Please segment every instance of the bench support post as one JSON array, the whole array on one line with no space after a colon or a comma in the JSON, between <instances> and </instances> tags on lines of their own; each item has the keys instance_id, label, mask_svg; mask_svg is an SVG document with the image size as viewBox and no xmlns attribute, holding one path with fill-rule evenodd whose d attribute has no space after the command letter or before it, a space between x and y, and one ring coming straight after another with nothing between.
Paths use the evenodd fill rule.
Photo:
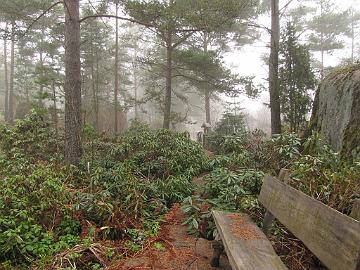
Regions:
<instances>
[{"instance_id":1,"label":"bench support post","mask_svg":"<svg viewBox=\"0 0 360 270\"><path fill-rule=\"evenodd\" d=\"M274 220L274 216L268 211L266 211L263 222L263 227L262 229L265 235L268 236L269 234L270 229L272 225L272 223Z\"/></svg>"},{"instance_id":2,"label":"bench support post","mask_svg":"<svg viewBox=\"0 0 360 270\"><path fill-rule=\"evenodd\" d=\"M224 247L221 241L222 240L214 240L212 243L213 253L213 257L212 257L210 265L213 267L219 267L220 261L220 257L224 250Z\"/></svg>"},{"instance_id":3,"label":"bench support post","mask_svg":"<svg viewBox=\"0 0 360 270\"><path fill-rule=\"evenodd\" d=\"M354 202L351 214L350 213L350 217L351 217L359 221L360 221L360 199L356 199Z\"/></svg>"}]
</instances>

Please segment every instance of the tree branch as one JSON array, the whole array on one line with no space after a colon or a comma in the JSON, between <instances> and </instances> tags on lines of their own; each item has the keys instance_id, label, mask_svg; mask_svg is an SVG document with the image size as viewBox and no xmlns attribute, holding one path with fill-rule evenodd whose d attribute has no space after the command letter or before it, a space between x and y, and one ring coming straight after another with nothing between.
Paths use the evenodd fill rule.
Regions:
<instances>
[{"instance_id":1,"label":"tree branch","mask_svg":"<svg viewBox=\"0 0 360 270\"><path fill-rule=\"evenodd\" d=\"M187 34L178 41L172 45L173 50L174 49L187 39L196 31L193 31Z\"/></svg>"},{"instance_id":2,"label":"tree branch","mask_svg":"<svg viewBox=\"0 0 360 270\"><path fill-rule=\"evenodd\" d=\"M294 0L290 0L279 10L280 14L280 16L281 18L284 14L289 5L293 2L294 2Z\"/></svg>"},{"instance_id":3,"label":"tree branch","mask_svg":"<svg viewBox=\"0 0 360 270\"><path fill-rule=\"evenodd\" d=\"M96 13L99 11L97 10L96 9L92 3L91 0L88 0L88 2L92 8L95 12ZM109 27L110 26L106 24L103 19L101 19L105 27L107 27L109 29L111 29L111 27Z\"/></svg>"},{"instance_id":4,"label":"tree branch","mask_svg":"<svg viewBox=\"0 0 360 270\"><path fill-rule=\"evenodd\" d=\"M246 23L241 22L239 23L246 26L253 27L263 29L264 29L269 33L271 33L271 29L267 27L256 23L250 22L246 22Z\"/></svg>"},{"instance_id":5,"label":"tree branch","mask_svg":"<svg viewBox=\"0 0 360 270\"><path fill-rule=\"evenodd\" d=\"M59 1L55 3L48 8L38 16L35 20L30 23L30 24L26 29L22 36L25 36L34 24L38 21L48 12L53 8L59 4L63 3L63 1Z\"/></svg>"},{"instance_id":6,"label":"tree branch","mask_svg":"<svg viewBox=\"0 0 360 270\"><path fill-rule=\"evenodd\" d=\"M153 27L155 26L150 23L144 22L129 18L117 16L116 15L104 14L94 14L96 15L91 15L81 18L79 22L81 23L88 19L93 18L113 18L128 21L134 23L135 23L148 27Z\"/></svg>"},{"instance_id":7,"label":"tree branch","mask_svg":"<svg viewBox=\"0 0 360 270\"><path fill-rule=\"evenodd\" d=\"M203 28L190 28L188 29L174 29L174 32L195 32L202 31L205 29Z\"/></svg>"}]
</instances>

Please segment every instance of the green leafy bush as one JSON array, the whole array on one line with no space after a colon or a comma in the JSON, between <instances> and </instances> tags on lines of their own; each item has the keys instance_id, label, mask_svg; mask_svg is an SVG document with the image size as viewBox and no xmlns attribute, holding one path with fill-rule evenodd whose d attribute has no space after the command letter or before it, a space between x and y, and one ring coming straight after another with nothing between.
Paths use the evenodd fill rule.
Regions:
<instances>
[{"instance_id":1,"label":"green leafy bush","mask_svg":"<svg viewBox=\"0 0 360 270\"><path fill-rule=\"evenodd\" d=\"M135 218L147 218L162 214L175 202L181 201L193 192L193 187L190 181L192 179L184 175L174 176L170 176L166 179L157 179L153 180L146 178L135 177L127 173L124 174L122 166L105 170L99 168L92 174L94 193L88 193L81 192L77 193L77 199L76 210L82 210L88 219L100 225L111 218L114 212L120 211L122 213Z\"/></svg>"},{"instance_id":2,"label":"green leafy bush","mask_svg":"<svg viewBox=\"0 0 360 270\"><path fill-rule=\"evenodd\" d=\"M260 191L264 174L260 171L248 169L233 171L223 168L213 170L206 178L207 182L204 188L203 198L198 196L193 196L189 197L184 200L182 210L188 216L183 224L188 226L189 233L210 239L214 238L215 226L211 213L212 208L233 211L239 211L247 213L254 217L258 220L262 210L260 206L257 198Z\"/></svg>"},{"instance_id":3,"label":"green leafy bush","mask_svg":"<svg viewBox=\"0 0 360 270\"><path fill-rule=\"evenodd\" d=\"M153 130L138 127L130 130L116 140L111 142L103 142L95 143L91 146L88 152L95 152L97 157L86 156L85 160L105 168L109 168L115 166L121 162L126 169L132 174L153 179L166 179L170 176L176 176L186 174L192 176L201 172L207 164L207 159L201 146L187 138L185 135L166 130Z\"/></svg>"},{"instance_id":4,"label":"green leafy bush","mask_svg":"<svg viewBox=\"0 0 360 270\"><path fill-rule=\"evenodd\" d=\"M203 237L209 239L213 239L214 235L215 225L210 209L214 206L215 202L214 202L209 199L204 199L199 196L188 196L183 202L182 210L187 216L186 220L183 223L183 225L187 225L189 234L195 235L199 237Z\"/></svg>"},{"instance_id":5,"label":"green leafy bush","mask_svg":"<svg viewBox=\"0 0 360 270\"><path fill-rule=\"evenodd\" d=\"M7 171L5 165L10 161L2 159L0 163L2 178L0 182L0 261L10 259L14 262L32 262L37 258L49 255L76 242L80 231L78 226L74 226L75 222L69 216L70 212L66 205L70 202L70 196L65 187L63 182L64 172L60 171L50 164L27 165L13 161L11 172ZM64 222L68 222L65 228ZM72 226L68 225L72 222Z\"/></svg>"},{"instance_id":6,"label":"green leafy bush","mask_svg":"<svg viewBox=\"0 0 360 270\"><path fill-rule=\"evenodd\" d=\"M17 121L14 127L3 125L0 128L0 138L1 148L8 158L15 158L19 155L23 155L27 158L46 160L57 160L61 158L58 154L62 151L58 151L61 146L61 139L59 136L51 126L50 122L46 120L45 112L33 109L23 120L17 120Z\"/></svg>"},{"instance_id":7,"label":"green leafy bush","mask_svg":"<svg viewBox=\"0 0 360 270\"><path fill-rule=\"evenodd\" d=\"M87 217L98 224L110 218L113 212L117 211L136 218L145 218L162 214L169 207L175 202L181 201L192 193L193 189L191 182L192 177L205 170L208 166L208 159L200 145L190 140L183 135L166 130L151 130L145 126L137 124L120 137L107 140L103 138L91 143L86 146L87 151L83 161L83 166L90 164L90 173L87 180L94 194L82 193L78 194L79 203L77 207L85 212ZM90 205L91 200L94 204Z\"/></svg>"},{"instance_id":8,"label":"green leafy bush","mask_svg":"<svg viewBox=\"0 0 360 270\"><path fill-rule=\"evenodd\" d=\"M265 133L259 130L253 130L255 131L229 136L215 135L215 141L216 147L215 152L217 155L210 163L213 167L225 167L234 170L242 168L250 168L252 169L273 172L277 171L279 167L279 153L277 144L271 139L267 137ZM210 134L210 141L214 138Z\"/></svg>"},{"instance_id":9,"label":"green leafy bush","mask_svg":"<svg viewBox=\"0 0 360 270\"><path fill-rule=\"evenodd\" d=\"M296 134L292 133L281 133L283 134L278 135L274 138L272 140L277 147L278 148L280 168L281 168L285 167L300 155L301 140Z\"/></svg>"},{"instance_id":10,"label":"green leafy bush","mask_svg":"<svg viewBox=\"0 0 360 270\"><path fill-rule=\"evenodd\" d=\"M330 146L325 143L319 134L315 133L304 143L304 154L297 159L291 164L292 178L293 179L291 183L294 187L315 198L335 209L346 214L350 213L352 208L353 200L360 197L360 163L355 161L342 160L338 154L331 150Z\"/></svg>"},{"instance_id":11,"label":"green leafy bush","mask_svg":"<svg viewBox=\"0 0 360 270\"><path fill-rule=\"evenodd\" d=\"M164 130L151 130L144 126L137 125L120 137L112 137L100 136L88 128L84 128L85 148L85 155L80 167L62 167L61 157L55 154L62 137L56 138L54 131L41 113L33 111L25 119L20 121L13 127L3 126L0 138L3 153L0 153L0 261L4 265L47 265L56 253L60 252L66 256L77 255L70 261L77 261L83 254L74 250L85 250L86 243L80 239L80 235L91 241L90 245L98 239L125 239L141 247L141 243L135 243L129 232L133 230L144 233L146 238L157 234L161 217L173 203L182 201L193 193L192 177L208 168L208 161L201 146L180 134ZM61 251L67 248L69 252ZM60 140L58 145L56 139Z\"/></svg>"},{"instance_id":12,"label":"green leafy bush","mask_svg":"<svg viewBox=\"0 0 360 270\"><path fill-rule=\"evenodd\" d=\"M205 192L211 199L215 200L218 206L222 208L236 210L244 210L248 211L248 204L244 204L244 203L248 197L256 197L260 192L262 181L264 174L260 171L251 170L247 169L236 171L234 172L224 168L215 170L211 173L207 179L208 181L205 187Z\"/></svg>"}]
</instances>

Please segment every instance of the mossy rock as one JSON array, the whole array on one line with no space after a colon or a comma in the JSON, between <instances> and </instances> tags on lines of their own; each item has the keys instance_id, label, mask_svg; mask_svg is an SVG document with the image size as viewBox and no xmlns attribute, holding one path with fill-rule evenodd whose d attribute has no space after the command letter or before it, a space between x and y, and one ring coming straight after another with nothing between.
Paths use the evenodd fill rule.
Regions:
<instances>
[{"instance_id":1,"label":"mossy rock","mask_svg":"<svg viewBox=\"0 0 360 270\"><path fill-rule=\"evenodd\" d=\"M320 132L335 151L340 152L343 157L354 158L360 156L360 64L340 68L328 75L320 85L315 98L313 112L311 122L311 129Z\"/></svg>"}]
</instances>

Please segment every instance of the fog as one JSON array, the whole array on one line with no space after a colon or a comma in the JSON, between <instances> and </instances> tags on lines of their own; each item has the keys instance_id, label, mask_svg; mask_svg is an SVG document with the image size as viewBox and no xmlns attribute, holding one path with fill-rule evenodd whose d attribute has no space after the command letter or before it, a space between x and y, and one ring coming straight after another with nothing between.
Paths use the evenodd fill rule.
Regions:
<instances>
[{"instance_id":1,"label":"fog","mask_svg":"<svg viewBox=\"0 0 360 270\"><path fill-rule=\"evenodd\" d=\"M270 50L270 38L269 31L271 20L269 10L259 14L250 16L243 20L260 27L250 27L243 32L231 32L229 36L241 33L247 37L258 35L250 44L237 44L231 39L220 41L227 43L227 48L223 50L219 43L214 42L207 45L207 50L215 53L208 60L199 58L194 63L196 55L189 54L191 50L199 50L204 37L201 31L195 31L188 36L180 31L174 37L182 42L176 44L171 88L172 96L170 114L171 121L170 127L179 131L189 131L194 138L201 129L204 122L210 122L214 128L225 112L234 111L234 106L245 115L247 128L251 130L258 128L270 133L270 118L268 80L269 74L267 60ZM127 13L126 7L119 6L118 14L124 18L118 21L119 42L118 47L118 80L112 70L116 59L114 55L115 41L115 20L108 17L88 20L82 24L81 59L82 65L82 107L84 123L96 126L99 131L111 132L115 124L125 130L134 119L146 122L153 128L163 127L164 104L163 93L168 86L164 79L165 47L161 30L135 23L137 19L131 20L132 13ZM61 14L61 8L57 7L41 19L41 12L34 10L25 11L15 20L14 69L13 88L14 92L13 107L15 117L21 118L34 104L43 106L49 109L55 107L58 114L59 125L63 127L64 94L63 85L65 73L63 59L64 50L61 30L55 39L53 24L62 27L64 18ZM5 70L4 61L6 56L8 84L10 77L11 24L7 19L15 5L10 1L4 1L3 18L0 22L2 36L7 40L5 53L3 38L0 44L2 51L0 71L1 110L5 112ZM280 18L282 31L291 19L290 12L303 4L316 9L300 18L305 22L298 37L298 43L306 46L309 42L308 37L314 31L308 24L314 15L319 15L319 4L315 1L286 1L280 0ZM351 56L351 38L340 33L337 37L345 48L325 51L324 66L329 71ZM116 8L110 1L80 1L81 17L105 12L114 16ZM255 97L250 98L240 90L243 86L233 84L225 77L226 69L236 77L253 76L252 86L261 87L262 91ZM359 8L360 0L333 1L332 12L339 12ZM319 80L319 64L321 53L310 49L313 71ZM208 87L212 88L209 109L210 121L206 116L206 109L203 83L208 83ZM359 25L356 21L354 25L354 48L355 58L359 57ZM118 108L116 121L114 117L114 103ZM311 98L314 94L315 87L307 93ZM237 90L237 94L230 93L232 88ZM32 39L32 35L37 37L41 40ZM118 97L114 97L114 88L116 92ZM308 119L311 110L306 113ZM199 69L202 65L206 71ZM51 46L56 51L50 51ZM228 85L222 84L227 80Z\"/></svg>"}]
</instances>

